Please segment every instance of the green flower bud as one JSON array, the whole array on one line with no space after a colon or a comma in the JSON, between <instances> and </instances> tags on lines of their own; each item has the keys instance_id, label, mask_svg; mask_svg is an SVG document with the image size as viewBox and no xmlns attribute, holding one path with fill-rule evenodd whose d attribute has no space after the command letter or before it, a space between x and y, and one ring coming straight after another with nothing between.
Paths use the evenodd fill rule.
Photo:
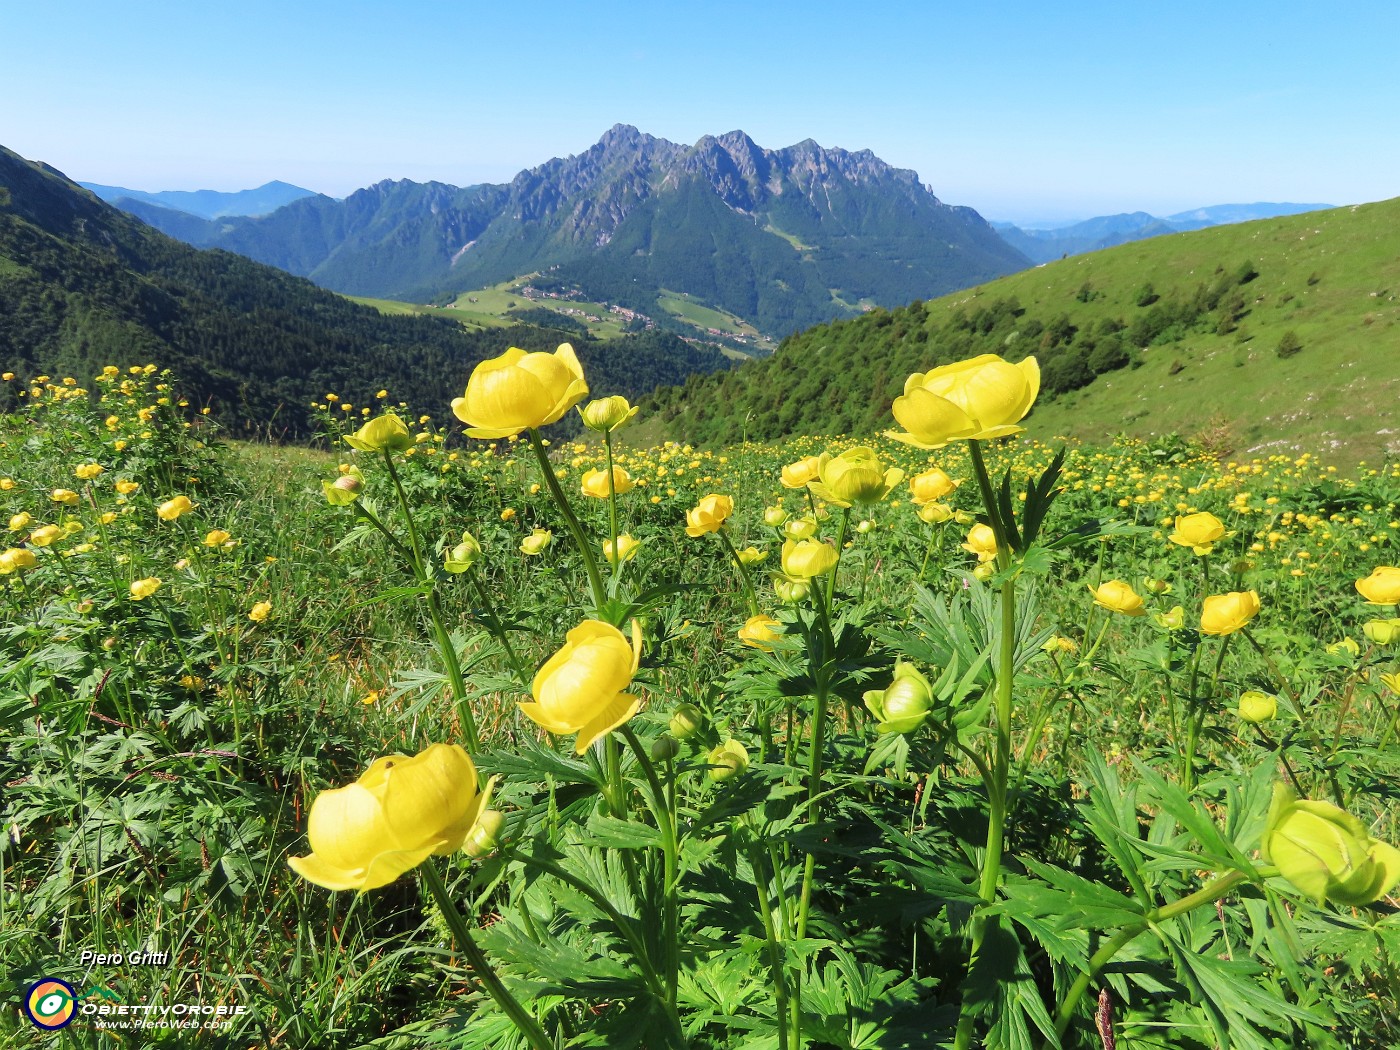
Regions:
<instances>
[{"instance_id":1,"label":"green flower bud","mask_svg":"<svg viewBox=\"0 0 1400 1050\"><path fill-rule=\"evenodd\" d=\"M600 433L615 431L627 425L637 414L639 408L631 406L626 397L619 395L615 395L591 401L578 410L586 427Z\"/></svg>"},{"instance_id":2,"label":"green flower bud","mask_svg":"<svg viewBox=\"0 0 1400 1050\"><path fill-rule=\"evenodd\" d=\"M1363 632L1368 640L1378 646L1387 646L1400 639L1400 619L1391 619L1387 620L1373 620L1366 622L1363 626Z\"/></svg>"},{"instance_id":3,"label":"green flower bud","mask_svg":"<svg viewBox=\"0 0 1400 1050\"><path fill-rule=\"evenodd\" d=\"M686 740L702 729L705 723L704 715L700 708L691 703L681 703L675 709L669 722L669 730L676 740Z\"/></svg>"},{"instance_id":4,"label":"green flower bud","mask_svg":"<svg viewBox=\"0 0 1400 1050\"><path fill-rule=\"evenodd\" d=\"M504 821L504 816L500 811L486 810L480 814L465 840L463 847L470 857L479 858L493 851L498 846L498 840Z\"/></svg>"},{"instance_id":5,"label":"green flower bud","mask_svg":"<svg viewBox=\"0 0 1400 1050\"><path fill-rule=\"evenodd\" d=\"M464 532L462 542L453 547L444 553L444 570L451 574L466 573L481 555L481 548L478 541L468 533Z\"/></svg>"},{"instance_id":6,"label":"green flower bud","mask_svg":"<svg viewBox=\"0 0 1400 1050\"><path fill-rule=\"evenodd\" d=\"M926 720L933 702L932 688L928 680L909 663L897 660L891 685L884 690L866 691L863 695L865 706L877 720L879 733L912 733Z\"/></svg>"},{"instance_id":7,"label":"green flower bud","mask_svg":"<svg viewBox=\"0 0 1400 1050\"><path fill-rule=\"evenodd\" d=\"M1240 695L1237 714L1242 721L1252 724L1259 724L1274 719L1277 715L1277 697L1257 690L1250 690Z\"/></svg>"},{"instance_id":8,"label":"green flower bud","mask_svg":"<svg viewBox=\"0 0 1400 1050\"><path fill-rule=\"evenodd\" d=\"M1374 902L1387 894L1400 880L1400 850L1371 836L1363 822L1328 802L1298 800L1292 790L1281 784L1276 784L1260 853L1266 862L1277 865L1282 876L1303 893L1321 903L1328 900L1345 906L1360 907Z\"/></svg>"},{"instance_id":9,"label":"green flower bud","mask_svg":"<svg viewBox=\"0 0 1400 1050\"><path fill-rule=\"evenodd\" d=\"M746 770L749 763L747 750L737 741L731 738L710 751L707 758L710 767L708 776L715 782L723 782Z\"/></svg>"},{"instance_id":10,"label":"green flower bud","mask_svg":"<svg viewBox=\"0 0 1400 1050\"><path fill-rule=\"evenodd\" d=\"M653 762L663 762L670 761L676 758L680 750L680 745L675 737L668 735L662 735L656 739L650 750L650 756Z\"/></svg>"},{"instance_id":11,"label":"green flower bud","mask_svg":"<svg viewBox=\"0 0 1400 1050\"><path fill-rule=\"evenodd\" d=\"M358 500L363 491L365 483L363 476L358 467L352 467L333 481L322 481L323 491L328 502L333 506L346 506Z\"/></svg>"},{"instance_id":12,"label":"green flower bud","mask_svg":"<svg viewBox=\"0 0 1400 1050\"><path fill-rule=\"evenodd\" d=\"M403 421L394 413L387 413L366 423L353 435L345 435L344 442L357 450L368 452L395 451L406 449L413 444L413 438Z\"/></svg>"}]
</instances>

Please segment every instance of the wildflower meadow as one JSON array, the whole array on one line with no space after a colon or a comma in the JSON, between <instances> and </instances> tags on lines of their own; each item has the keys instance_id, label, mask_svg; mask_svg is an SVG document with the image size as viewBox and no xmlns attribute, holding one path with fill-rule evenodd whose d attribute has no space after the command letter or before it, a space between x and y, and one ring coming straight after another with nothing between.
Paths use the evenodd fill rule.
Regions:
<instances>
[{"instance_id":1,"label":"wildflower meadow","mask_svg":"<svg viewBox=\"0 0 1400 1050\"><path fill-rule=\"evenodd\" d=\"M115 363L96 377L5 376L21 407L0 421L0 721L4 775L0 953L13 980L0 1036L4 1046L739 1050L1394 1047L1400 1044L1400 548L1400 462L1376 462L1345 475L1306 455L1222 462L1176 438L1069 446L1036 429L1039 366L987 355L909 377L879 437L831 435L703 448L633 441L647 414L589 381L568 344L549 354L512 349L466 373L452 405L405 405L388 389L361 406L328 392L313 405L322 433L311 448L233 443L158 365ZM168 1004L195 1004L201 1031L153 1023Z\"/></svg>"}]
</instances>

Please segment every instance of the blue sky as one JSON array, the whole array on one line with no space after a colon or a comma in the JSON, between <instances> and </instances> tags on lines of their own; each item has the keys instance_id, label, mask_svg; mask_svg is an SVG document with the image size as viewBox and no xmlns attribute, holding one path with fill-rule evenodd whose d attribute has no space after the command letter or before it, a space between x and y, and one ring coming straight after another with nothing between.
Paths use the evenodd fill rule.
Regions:
<instances>
[{"instance_id":1,"label":"blue sky","mask_svg":"<svg viewBox=\"0 0 1400 1050\"><path fill-rule=\"evenodd\" d=\"M824 146L871 150L894 166L914 169L944 202L970 205L994 220L1062 219L1141 209L1160 215L1208 204L1269 200L1345 204L1400 196L1400 79L1393 72L1400 3L1266 3L975 3L796 0L703 3L539 2L529 4L252 0L233 4L0 0L0 144L82 180L147 189L242 189L278 178L337 196L388 177L462 184L506 180L523 168L585 149L617 122L681 143L739 128L769 149L812 138Z\"/></svg>"}]
</instances>

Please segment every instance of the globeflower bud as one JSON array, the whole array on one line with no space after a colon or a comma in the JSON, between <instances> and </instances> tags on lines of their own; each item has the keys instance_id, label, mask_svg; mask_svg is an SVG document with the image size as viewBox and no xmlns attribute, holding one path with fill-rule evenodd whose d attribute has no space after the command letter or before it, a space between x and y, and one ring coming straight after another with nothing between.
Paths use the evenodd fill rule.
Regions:
<instances>
[{"instance_id":1,"label":"globeflower bud","mask_svg":"<svg viewBox=\"0 0 1400 1050\"><path fill-rule=\"evenodd\" d=\"M797 542L788 541L784 543L781 553L782 572L792 580L809 580L832 571L836 566L840 556L833 545L810 539Z\"/></svg>"},{"instance_id":2,"label":"globeflower bud","mask_svg":"<svg viewBox=\"0 0 1400 1050\"><path fill-rule=\"evenodd\" d=\"M1177 605L1166 613L1158 613L1153 615L1153 621L1158 627L1168 631L1182 630L1185 620L1183 606Z\"/></svg>"},{"instance_id":3,"label":"globeflower bud","mask_svg":"<svg viewBox=\"0 0 1400 1050\"><path fill-rule=\"evenodd\" d=\"M333 506L346 506L356 501L362 494L365 484L364 477L358 468L353 466L345 473L340 475L333 481L322 481L323 491L328 502Z\"/></svg>"},{"instance_id":4,"label":"globeflower bud","mask_svg":"<svg viewBox=\"0 0 1400 1050\"><path fill-rule=\"evenodd\" d=\"M1366 638L1374 644L1380 646L1389 646L1400 638L1400 619L1390 619L1388 620L1374 620L1366 622L1363 626L1363 632Z\"/></svg>"},{"instance_id":5,"label":"globeflower bud","mask_svg":"<svg viewBox=\"0 0 1400 1050\"><path fill-rule=\"evenodd\" d=\"M883 468L875 452L868 447L855 447L834 457L824 452L818 460L818 474L820 479L809 483L810 490L819 498L837 506L848 507L854 504L872 504L883 500L904 477L904 470L895 467Z\"/></svg>"},{"instance_id":6,"label":"globeflower bud","mask_svg":"<svg viewBox=\"0 0 1400 1050\"><path fill-rule=\"evenodd\" d=\"M926 720L933 702L932 688L926 677L916 670L912 664L897 660L891 684L884 690L866 691L863 695L865 705L878 722L877 730L880 734L913 732Z\"/></svg>"},{"instance_id":7,"label":"globeflower bud","mask_svg":"<svg viewBox=\"0 0 1400 1050\"><path fill-rule=\"evenodd\" d=\"M909 485L913 502L921 507L952 493L960 483L952 480L945 472L938 468L932 468L909 479Z\"/></svg>"},{"instance_id":8,"label":"globeflower bud","mask_svg":"<svg viewBox=\"0 0 1400 1050\"><path fill-rule=\"evenodd\" d=\"M747 750L737 741L731 738L710 751L707 757L710 779L716 782L723 782L745 771L749 764Z\"/></svg>"},{"instance_id":9,"label":"globeflower bud","mask_svg":"<svg viewBox=\"0 0 1400 1050\"><path fill-rule=\"evenodd\" d=\"M595 432L606 433L618 430L627 425L636 415L639 409L630 405L626 397L619 394L591 401L577 410L582 418L584 425Z\"/></svg>"},{"instance_id":10,"label":"globeflower bud","mask_svg":"<svg viewBox=\"0 0 1400 1050\"><path fill-rule=\"evenodd\" d=\"M787 512L780 506L772 506L765 508L763 519L766 524L772 527L780 527L788 520L789 516Z\"/></svg>"},{"instance_id":11,"label":"globeflower bud","mask_svg":"<svg viewBox=\"0 0 1400 1050\"><path fill-rule=\"evenodd\" d=\"M653 762L665 762L674 760L679 754L680 746L676 738L670 735L663 734L654 741L650 749L650 756Z\"/></svg>"},{"instance_id":12,"label":"globeflower bud","mask_svg":"<svg viewBox=\"0 0 1400 1050\"><path fill-rule=\"evenodd\" d=\"M1277 783L1260 850L1264 861L1277 865L1281 875L1300 891L1320 903L1328 900L1345 906L1360 907L1383 898L1400 880L1400 849L1372 837L1363 822L1328 802L1298 800L1292 789Z\"/></svg>"},{"instance_id":13,"label":"globeflower bud","mask_svg":"<svg viewBox=\"0 0 1400 1050\"><path fill-rule=\"evenodd\" d=\"M1171 593L1172 589L1172 585L1167 581L1162 579L1148 577L1143 582L1144 589L1151 594L1159 596L1165 594Z\"/></svg>"},{"instance_id":14,"label":"globeflower bud","mask_svg":"<svg viewBox=\"0 0 1400 1050\"><path fill-rule=\"evenodd\" d=\"M462 541L448 550L444 554L444 570L451 574L459 574L467 572L479 558L481 554L481 548L479 543L470 533L464 532L462 536Z\"/></svg>"},{"instance_id":15,"label":"globeflower bud","mask_svg":"<svg viewBox=\"0 0 1400 1050\"><path fill-rule=\"evenodd\" d=\"M1269 694L1256 690L1248 690L1240 696L1236 714L1242 721L1252 724L1259 724L1274 719L1277 715L1277 698Z\"/></svg>"},{"instance_id":16,"label":"globeflower bud","mask_svg":"<svg viewBox=\"0 0 1400 1050\"><path fill-rule=\"evenodd\" d=\"M520 549L524 554L532 556L541 554L551 544L553 536L551 531L541 528L536 528L531 535L526 537L521 541Z\"/></svg>"},{"instance_id":17,"label":"globeflower bud","mask_svg":"<svg viewBox=\"0 0 1400 1050\"><path fill-rule=\"evenodd\" d=\"M705 720L703 713L697 705L687 702L677 705L671 717L668 727L672 736L678 740L687 740L703 727Z\"/></svg>"},{"instance_id":18,"label":"globeflower bud","mask_svg":"<svg viewBox=\"0 0 1400 1050\"><path fill-rule=\"evenodd\" d=\"M818 528L816 521L806 517L787 520L784 526L784 534L787 539L794 541L800 541L810 539L816 535Z\"/></svg>"},{"instance_id":19,"label":"globeflower bud","mask_svg":"<svg viewBox=\"0 0 1400 1050\"><path fill-rule=\"evenodd\" d=\"M482 857L495 850L504 822L504 814L498 811L488 809L480 813L464 841L463 848L468 855L474 859Z\"/></svg>"},{"instance_id":20,"label":"globeflower bud","mask_svg":"<svg viewBox=\"0 0 1400 1050\"><path fill-rule=\"evenodd\" d=\"M368 452L398 451L411 447L415 441L403 421L396 414L390 412L369 421L353 434L344 436L345 443L355 449Z\"/></svg>"},{"instance_id":21,"label":"globeflower bud","mask_svg":"<svg viewBox=\"0 0 1400 1050\"><path fill-rule=\"evenodd\" d=\"M954 519L954 510L945 503L931 502L918 507L917 514L920 519L929 524L941 524Z\"/></svg>"},{"instance_id":22,"label":"globeflower bud","mask_svg":"<svg viewBox=\"0 0 1400 1050\"><path fill-rule=\"evenodd\" d=\"M785 604L797 604L805 600L810 595L810 584L804 580L791 580L783 576L774 576L773 585L779 600Z\"/></svg>"},{"instance_id":23,"label":"globeflower bud","mask_svg":"<svg viewBox=\"0 0 1400 1050\"><path fill-rule=\"evenodd\" d=\"M641 545L641 541L637 540L629 534L625 533L618 535L615 549L612 539L603 541L602 549L605 560L610 564L626 563L634 558Z\"/></svg>"}]
</instances>

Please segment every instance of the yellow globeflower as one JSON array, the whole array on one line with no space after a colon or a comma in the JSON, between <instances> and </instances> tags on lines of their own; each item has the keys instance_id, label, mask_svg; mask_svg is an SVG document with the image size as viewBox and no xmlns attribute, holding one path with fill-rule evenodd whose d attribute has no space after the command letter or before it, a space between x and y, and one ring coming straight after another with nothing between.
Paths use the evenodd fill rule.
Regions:
<instances>
[{"instance_id":1,"label":"yellow globeflower","mask_svg":"<svg viewBox=\"0 0 1400 1050\"><path fill-rule=\"evenodd\" d=\"M826 574L834 569L839 559L838 553L833 545L812 539L797 541L785 541L781 553L782 573L792 581L805 581Z\"/></svg>"},{"instance_id":2,"label":"yellow globeflower","mask_svg":"<svg viewBox=\"0 0 1400 1050\"><path fill-rule=\"evenodd\" d=\"M55 525L44 525L32 531L29 538L29 542L38 547L47 547L66 534L65 530Z\"/></svg>"},{"instance_id":3,"label":"yellow globeflower","mask_svg":"<svg viewBox=\"0 0 1400 1050\"><path fill-rule=\"evenodd\" d=\"M773 527L780 527L788 520L789 516L785 509L780 506L771 506L764 509L763 519L766 524Z\"/></svg>"},{"instance_id":4,"label":"yellow globeflower","mask_svg":"<svg viewBox=\"0 0 1400 1050\"><path fill-rule=\"evenodd\" d=\"M1240 630L1260 611L1260 601L1256 590L1245 592L1232 592L1222 595L1213 595L1205 598L1201 618L1201 631L1206 634L1224 636Z\"/></svg>"},{"instance_id":5,"label":"yellow globeflower","mask_svg":"<svg viewBox=\"0 0 1400 1050\"><path fill-rule=\"evenodd\" d=\"M925 449L937 449L954 440L973 439L984 440L1019 433L1023 428L1016 425L1029 411L1039 391L1040 375L1037 360L1032 356L1014 365L995 355L984 355L907 377L903 395L895 399L891 411L907 432L888 432L890 438Z\"/></svg>"},{"instance_id":6,"label":"yellow globeflower","mask_svg":"<svg viewBox=\"0 0 1400 1050\"><path fill-rule=\"evenodd\" d=\"M708 777L715 782L722 782L742 773L748 768L749 760L746 748L736 740L730 738L711 750L707 756L707 762L710 767Z\"/></svg>"},{"instance_id":7,"label":"yellow globeflower","mask_svg":"<svg viewBox=\"0 0 1400 1050\"><path fill-rule=\"evenodd\" d=\"M157 508L157 515L161 520L169 522L175 521L182 515L194 509L196 505L185 496L181 495L164 502Z\"/></svg>"},{"instance_id":8,"label":"yellow globeflower","mask_svg":"<svg viewBox=\"0 0 1400 1050\"><path fill-rule=\"evenodd\" d=\"M769 616L760 614L750 617L738 631L738 636L742 644L767 652L773 651L769 643L778 638L780 632L774 629L781 626L780 621Z\"/></svg>"},{"instance_id":9,"label":"yellow globeflower","mask_svg":"<svg viewBox=\"0 0 1400 1050\"><path fill-rule=\"evenodd\" d=\"M162 586L163 582L159 577L151 577L134 581L128 589L133 600L142 600L154 594Z\"/></svg>"},{"instance_id":10,"label":"yellow globeflower","mask_svg":"<svg viewBox=\"0 0 1400 1050\"><path fill-rule=\"evenodd\" d=\"M27 528L34 520L31 515L26 512L20 512L9 518L9 530L13 532L18 532Z\"/></svg>"},{"instance_id":11,"label":"yellow globeflower","mask_svg":"<svg viewBox=\"0 0 1400 1050\"><path fill-rule=\"evenodd\" d=\"M392 412L388 412L367 422L353 434L344 436L345 443L355 449L368 452L399 451L410 447L413 443L413 438L404 422Z\"/></svg>"},{"instance_id":12,"label":"yellow globeflower","mask_svg":"<svg viewBox=\"0 0 1400 1050\"><path fill-rule=\"evenodd\" d=\"M953 519L955 515L953 509L945 503L937 502L930 502L918 507L917 514L922 521L929 524L941 524Z\"/></svg>"},{"instance_id":13,"label":"yellow globeflower","mask_svg":"<svg viewBox=\"0 0 1400 1050\"><path fill-rule=\"evenodd\" d=\"M261 601L254 604L247 617L252 621L260 623L267 620L272 610L272 603L269 601Z\"/></svg>"},{"instance_id":14,"label":"yellow globeflower","mask_svg":"<svg viewBox=\"0 0 1400 1050\"><path fill-rule=\"evenodd\" d=\"M1194 554L1203 555L1210 553L1215 542L1225 537L1227 533L1224 524L1210 512L1200 512L1194 514L1179 516L1175 519L1175 529L1169 539L1172 543L1193 548Z\"/></svg>"},{"instance_id":15,"label":"yellow globeflower","mask_svg":"<svg viewBox=\"0 0 1400 1050\"><path fill-rule=\"evenodd\" d=\"M590 619L568 632L566 644L541 667L532 683L533 702L519 704L521 712L549 732L558 735L577 733L575 752L581 755L597 740L630 719L640 707L640 699L625 692L639 665L642 642L639 624L633 620L631 645L621 631L609 624Z\"/></svg>"},{"instance_id":16,"label":"yellow globeflower","mask_svg":"<svg viewBox=\"0 0 1400 1050\"><path fill-rule=\"evenodd\" d=\"M1355 582L1355 588L1369 604L1382 605L1393 605L1400 604L1400 568L1382 565L1374 569L1370 576Z\"/></svg>"},{"instance_id":17,"label":"yellow globeflower","mask_svg":"<svg viewBox=\"0 0 1400 1050\"><path fill-rule=\"evenodd\" d=\"M993 561L997 555L997 545L994 531L988 524L980 523L973 526L967 534L966 542L961 544L962 548L976 555L980 564Z\"/></svg>"},{"instance_id":18,"label":"yellow globeflower","mask_svg":"<svg viewBox=\"0 0 1400 1050\"><path fill-rule=\"evenodd\" d=\"M1279 783L1275 790L1260 851L1265 862L1277 865L1282 876L1301 892L1321 903L1328 900L1345 906L1360 907L1382 899L1400 880L1400 849L1372 837L1362 821L1329 802L1298 800L1293 791Z\"/></svg>"},{"instance_id":19,"label":"yellow globeflower","mask_svg":"<svg viewBox=\"0 0 1400 1050\"><path fill-rule=\"evenodd\" d=\"M7 575L20 570L31 568L37 563L37 559L33 552L24 548L10 548L0 553L0 575Z\"/></svg>"},{"instance_id":20,"label":"yellow globeflower","mask_svg":"<svg viewBox=\"0 0 1400 1050\"><path fill-rule=\"evenodd\" d=\"M820 456L810 456L789 465L784 466L781 470L781 483L785 488L796 489L804 488L819 476Z\"/></svg>"},{"instance_id":21,"label":"yellow globeflower","mask_svg":"<svg viewBox=\"0 0 1400 1050\"><path fill-rule=\"evenodd\" d=\"M1097 589L1090 584L1089 588L1094 597L1095 604L1111 611L1134 617L1144 615L1146 610L1143 605L1143 599L1127 584L1115 579L1103 582Z\"/></svg>"},{"instance_id":22,"label":"yellow globeflower","mask_svg":"<svg viewBox=\"0 0 1400 1050\"><path fill-rule=\"evenodd\" d=\"M213 529L208 532L202 541L205 546L211 548L220 547L225 545L230 541L231 536L227 531L220 529Z\"/></svg>"},{"instance_id":23,"label":"yellow globeflower","mask_svg":"<svg viewBox=\"0 0 1400 1050\"><path fill-rule=\"evenodd\" d=\"M581 490L583 494L591 497L605 499L609 497L609 475L607 471L594 468L584 473L581 479ZM635 487L635 483L626 470L619 466L613 466L611 473L613 490L619 495L627 493Z\"/></svg>"},{"instance_id":24,"label":"yellow globeflower","mask_svg":"<svg viewBox=\"0 0 1400 1050\"><path fill-rule=\"evenodd\" d=\"M737 556L740 562L745 566L750 566L758 564L767 559L769 552L760 550L753 546L749 546L742 550L737 551Z\"/></svg>"},{"instance_id":25,"label":"yellow globeflower","mask_svg":"<svg viewBox=\"0 0 1400 1050\"><path fill-rule=\"evenodd\" d=\"M733 513L734 507L732 498L726 495L710 494L701 499L698 505L686 512L687 523L686 531L689 536L694 537L716 532Z\"/></svg>"},{"instance_id":26,"label":"yellow globeflower","mask_svg":"<svg viewBox=\"0 0 1400 1050\"><path fill-rule=\"evenodd\" d=\"M641 545L641 541L637 540L629 534L624 533L617 536L617 551L614 553L614 545L612 540L604 540L602 549L605 560L612 564L624 563L633 559Z\"/></svg>"},{"instance_id":27,"label":"yellow globeflower","mask_svg":"<svg viewBox=\"0 0 1400 1050\"><path fill-rule=\"evenodd\" d=\"M322 481L323 493L328 503L333 506L349 506L360 498L365 486L365 480L361 471L356 466L350 466L345 472L339 475L332 481Z\"/></svg>"},{"instance_id":28,"label":"yellow globeflower","mask_svg":"<svg viewBox=\"0 0 1400 1050\"><path fill-rule=\"evenodd\" d=\"M524 554L532 556L541 554L552 542L552 531L536 527L530 536L525 537L521 542L520 549Z\"/></svg>"},{"instance_id":29,"label":"yellow globeflower","mask_svg":"<svg viewBox=\"0 0 1400 1050\"><path fill-rule=\"evenodd\" d=\"M82 480L91 480L103 473L104 469L100 464L94 463L86 463L75 467L74 472L75 476Z\"/></svg>"},{"instance_id":30,"label":"yellow globeflower","mask_svg":"<svg viewBox=\"0 0 1400 1050\"><path fill-rule=\"evenodd\" d=\"M129 495L139 490L141 486L136 482L128 480L119 480L114 484L114 488L121 496Z\"/></svg>"},{"instance_id":31,"label":"yellow globeflower","mask_svg":"<svg viewBox=\"0 0 1400 1050\"><path fill-rule=\"evenodd\" d=\"M1274 719L1277 715L1277 697L1258 690L1248 690L1240 696L1236 714L1242 721L1252 724L1259 724Z\"/></svg>"},{"instance_id":32,"label":"yellow globeflower","mask_svg":"<svg viewBox=\"0 0 1400 1050\"><path fill-rule=\"evenodd\" d=\"M789 519L783 526L783 531L786 538L795 541L807 540L815 537L818 531L818 525L816 521L809 517Z\"/></svg>"},{"instance_id":33,"label":"yellow globeflower","mask_svg":"<svg viewBox=\"0 0 1400 1050\"><path fill-rule=\"evenodd\" d=\"M467 433L473 437L487 439L508 437L555 422L589 393L582 368L571 345L565 342L553 353L529 353L513 346L499 356L478 364L470 376L464 396L453 400L452 409L457 418L468 425Z\"/></svg>"},{"instance_id":34,"label":"yellow globeflower","mask_svg":"<svg viewBox=\"0 0 1400 1050\"><path fill-rule=\"evenodd\" d=\"M63 488L56 488L51 491L50 497L51 501L68 506L73 506L78 504L80 497L76 492Z\"/></svg>"},{"instance_id":35,"label":"yellow globeflower","mask_svg":"<svg viewBox=\"0 0 1400 1050\"><path fill-rule=\"evenodd\" d=\"M614 395L605 398L594 400L581 408L577 409L586 427L600 433L612 432L626 426L637 414L639 408L631 406L626 397L619 395Z\"/></svg>"},{"instance_id":36,"label":"yellow globeflower","mask_svg":"<svg viewBox=\"0 0 1400 1050\"><path fill-rule=\"evenodd\" d=\"M308 816L307 835L312 852L306 856L289 858L289 864L298 875L327 889L363 891L385 886L433 855L447 855L461 849L486 811L492 785L478 793L476 770L468 754L458 745L435 743L414 757L395 754L376 759L354 784L321 792L313 802Z\"/></svg>"},{"instance_id":37,"label":"yellow globeflower","mask_svg":"<svg viewBox=\"0 0 1400 1050\"><path fill-rule=\"evenodd\" d=\"M921 507L952 493L960 483L954 481L940 468L932 468L910 478L909 483L913 502Z\"/></svg>"},{"instance_id":38,"label":"yellow globeflower","mask_svg":"<svg viewBox=\"0 0 1400 1050\"><path fill-rule=\"evenodd\" d=\"M467 572L481 555L482 551L479 541L469 533L464 532L460 543L444 552L444 570L451 574L459 574Z\"/></svg>"},{"instance_id":39,"label":"yellow globeflower","mask_svg":"<svg viewBox=\"0 0 1400 1050\"><path fill-rule=\"evenodd\" d=\"M849 507L856 503L869 504L883 500L904 477L904 470L894 467L883 469L875 452L867 447L855 447L835 457L823 452L818 461L818 480L809 483L810 490L821 499L842 507Z\"/></svg>"}]
</instances>

